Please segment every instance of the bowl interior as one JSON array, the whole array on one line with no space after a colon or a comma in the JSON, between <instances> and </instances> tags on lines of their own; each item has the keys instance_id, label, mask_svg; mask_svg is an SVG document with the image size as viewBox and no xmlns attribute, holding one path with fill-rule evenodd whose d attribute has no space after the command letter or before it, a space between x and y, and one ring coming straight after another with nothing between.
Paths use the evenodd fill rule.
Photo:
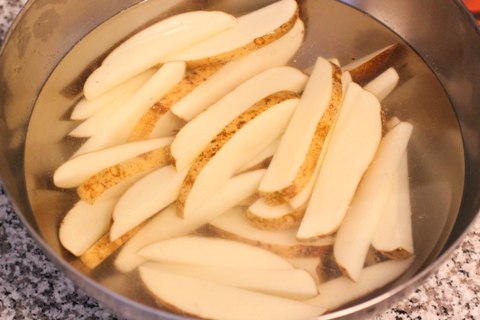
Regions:
<instances>
[{"instance_id":1,"label":"bowl interior","mask_svg":"<svg viewBox=\"0 0 480 320\"><path fill-rule=\"evenodd\" d=\"M413 221L416 261L410 272L397 282L401 282L435 259L446 242L459 210L464 180L464 153L461 134L456 116L448 96L435 75L425 62L405 41L389 28L361 12L334 0L305 0L301 3L301 17L306 24L306 39L291 65L308 72L318 55L330 58L338 58L342 65L392 43L404 44L403 54L394 62L401 79L398 89L383 102L387 116L396 116L402 120L411 122L415 127L409 148L409 161L413 210ZM26 140L24 166L29 203L42 237L56 253L86 275L115 292L150 306L155 304L138 285L136 274L124 275L114 272L111 263L114 255L93 272L88 270L59 244L57 232L63 216L77 199L74 191L60 190L52 184L52 175L55 169L70 156L83 141L65 136L79 123L68 120L73 107L81 97L81 89L86 77L109 51L124 38L143 27L163 18L184 11L204 9L226 11L238 16L274 1L269 0L255 1L175 1L151 0L136 5L112 18L83 38L60 62L51 74L39 95L29 123Z\"/></svg>"}]
</instances>

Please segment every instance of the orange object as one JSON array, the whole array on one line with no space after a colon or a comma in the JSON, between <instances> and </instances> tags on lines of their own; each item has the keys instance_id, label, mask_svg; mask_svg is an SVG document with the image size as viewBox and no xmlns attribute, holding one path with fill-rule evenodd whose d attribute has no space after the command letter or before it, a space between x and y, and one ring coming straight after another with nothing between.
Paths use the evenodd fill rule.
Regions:
<instances>
[{"instance_id":1,"label":"orange object","mask_svg":"<svg viewBox=\"0 0 480 320\"><path fill-rule=\"evenodd\" d=\"M480 23L480 0L464 0L464 2L465 4L474 15L478 22Z\"/></svg>"}]
</instances>

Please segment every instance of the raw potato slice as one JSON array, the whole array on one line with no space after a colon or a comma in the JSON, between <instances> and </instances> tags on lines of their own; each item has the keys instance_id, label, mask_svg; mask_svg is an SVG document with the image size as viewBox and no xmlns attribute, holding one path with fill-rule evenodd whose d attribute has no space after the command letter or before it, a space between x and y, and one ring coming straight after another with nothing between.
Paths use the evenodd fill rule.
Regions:
<instances>
[{"instance_id":1,"label":"raw potato slice","mask_svg":"<svg viewBox=\"0 0 480 320\"><path fill-rule=\"evenodd\" d=\"M404 259L410 257L414 252L411 215L410 193L408 171L408 164L407 153L405 153L401 161L399 169L394 181L383 215L376 229L372 244L374 248L385 256L392 259Z\"/></svg>"},{"instance_id":2,"label":"raw potato slice","mask_svg":"<svg viewBox=\"0 0 480 320\"><path fill-rule=\"evenodd\" d=\"M80 198L88 202L92 203L105 192L110 188L116 185L129 177L142 173L146 174L152 170L162 167L170 163L169 146L168 144L167 146L152 150L104 169L89 178L78 187L77 192Z\"/></svg>"},{"instance_id":3,"label":"raw potato slice","mask_svg":"<svg viewBox=\"0 0 480 320\"><path fill-rule=\"evenodd\" d=\"M304 217L297 234L298 240L309 240L314 239L335 233L342 222L359 183L372 160L379 145L382 133L382 126L380 112L381 106L377 99L370 93L361 89L357 84L351 83L348 87L344 103L334 130L331 142Z\"/></svg>"},{"instance_id":4,"label":"raw potato slice","mask_svg":"<svg viewBox=\"0 0 480 320\"><path fill-rule=\"evenodd\" d=\"M174 54L168 57L166 61L187 61L189 65L200 65L208 63L224 63L258 49L272 42L286 34L294 25L298 16L298 7L296 1L292 0L280 0L270 5L237 18L237 24L233 27L216 34L201 42L180 52Z\"/></svg>"},{"instance_id":5,"label":"raw potato slice","mask_svg":"<svg viewBox=\"0 0 480 320\"><path fill-rule=\"evenodd\" d=\"M217 72L172 107L172 112L177 116L185 121L189 121L241 84L257 74L274 67L285 65L294 55L299 48L303 40L304 34L304 26L299 18L293 28L285 35L274 42L243 57L234 60L226 64Z\"/></svg>"},{"instance_id":6,"label":"raw potato slice","mask_svg":"<svg viewBox=\"0 0 480 320\"><path fill-rule=\"evenodd\" d=\"M80 256L80 260L90 269L95 269L99 265L113 253L121 247L125 243L135 235L144 226L141 225L137 227L113 242L110 241L109 233L107 233L101 238L92 246Z\"/></svg>"},{"instance_id":7,"label":"raw potato slice","mask_svg":"<svg viewBox=\"0 0 480 320\"><path fill-rule=\"evenodd\" d=\"M239 241L252 245L256 245L285 257L319 257L334 244L334 240L331 236L317 241L306 243L297 242L295 236L297 230L273 231L267 231L256 228L249 224L244 215L244 209L239 207L227 212L212 220L207 226L207 231L213 235L228 239Z\"/></svg>"},{"instance_id":8,"label":"raw potato slice","mask_svg":"<svg viewBox=\"0 0 480 320\"><path fill-rule=\"evenodd\" d=\"M182 185L177 203L177 209L180 217L189 218L200 208L202 204L214 195L239 168L253 158L262 150L282 135L298 102L298 99L290 99L296 94L289 92L279 92L259 102L240 115L223 129L207 146L197 158L190 169Z\"/></svg>"},{"instance_id":9,"label":"raw potato slice","mask_svg":"<svg viewBox=\"0 0 480 320\"><path fill-rule=\"evenodd\" d=\"M143 264L141 268L149 268L183 276L204 280L216 283L283 297L300 300L312 298L318 294L317 287L314 280L306 271L297 269L287 270L243 269L239 268L206 267L206 266L159 263L150 263Z\"/></svg>"},{"instance_id":10,"label":"raw potato slice","mask_svg":"<svg viewBox=\"0 0 480 320\"><path fill-rule=\"evenodd\" d=\"M84 98L76 105L72 113L71 118L73 120L84 120L91 117L105 108L113 104L118 104L118 101L132 94L142 86L148 79L152 77L155 72L155 69L150 69L143 72L114 88L92 100Z\"/></svg>"},{"instance_id":11,"label":"raw potato slice","mask_svg":"<svg viewBox=\"0 0 480 320\"><path fill-rule=\"evenodd\" d=\"M300 101L268 169L259 189L260 196L268 203L273 205L287 202L305 188L312 176L323 146L326 137L337 116L337 111L342 98L341 71L337 66L320 57L317 62Z\"/></svg>"},{"instance_id":12,"label":"raw potato slice","mask_svg":"<svg viewBox=\"0 0 480 320\"><path fill-rule=\"evenodd\" d=\"M180 314L204 319L255 320L278 320L309 319L322 314L326 309L298 301L255 292L198 279L191 278L149 268L140 267L140 277L147 288L153 295L159 304Z\"/></svg>"},{"instance_id":13,"label":"raw potato slice","mask_svg":"<svg viewBox=\"0 0 480 320\"><path fill-rule=\"evenodd\" d=\"M164 65L128 100L121 105L109 121L104 126L101 131L98 132L86 141L75 154L77 156L81 154L106 148L123 143L127 140L128 136L136 124L144 113L178 83L183 79L186 67L184 62L173 62Z\"/></svg>"},{"instance_id":14,"label":"raw potato slice","mask_svg":"<svg viewBox=\"0 0 480 320\"><path fill-rule=\"evenodd\" d=\"M297 69L290 67L275 67L261 73L252 78L241 85L214 104L180 130L173 143L171 149L177 170L181 170L189 166L202 151L209 142L228 124L243 112L259 101L277 92L284 91L289 91L301 94L307 81L307 76Z\"/></svg>"},{"instance_id":15,"label":"raw potato slice","mask_svg":"<svg viewBox=\"0 0 480 320\"><path fill-rule=\"evenodd\" d=\"M107 57L102 65L90 75L85 84L84 89L84 94L88 99L92 99L104 93L140 73L166 60L164 58L177 51L188 47L193 44L203 40L221 31L232 27L236 25L235 18L225 13L212 11L193 11L171 17L158 23L164 25L158 28L156 34L142 38L144 39L128 41L115 50Z\"/></svg>"},{"instance_id":16,"label":"raw potato slice","mask_svg":"<svg viewBox=\"0 0 480 320\"><path fill-rule=\"evenodd\" d=\"M343 71L349 71L354 82L355 82L361 85L365 84L373 79L388 68L390 65L390 63L393 59L399 52L402 46L398 44L393 44L370 54L355 61L347 65L342 68Z\"/></svg>"},{"instance_id":17,"label":"raw potato slice","mask_svg":"<svg viewBox=\"0 0 480 320\"><path fill-rule=\"evenodd\" d=\"M270 159L276 151L280 142L280 139L277 139L263 150L257 154L254 158L245 164L239 169L238 170L239 173L254 169L258 166L263 166L263 165L267 166L265 163Z\"/></svg>"},{"instance_id":18,"label":"raw potato slice","mask_svg":"<svg viewBox=\"0 0 480 320\"><path fill-rule=\"evenodd\" d=\"M120 196L133 184L144 175L140 174L129 178L123 181L119 184L111 188L100 197L93 205L82 200L78 201L72 209L67 213L63 219L59 229L59 239L63 246L73 254L77 256L81 255L104 235L110 227L113 209Z\"/></svg>"},{"instance_id":19,"label":"raw potato slice","mask_svg":"<svg viewBox=\"0 0 480 320\"><path fill-rule=\"evenodd\" d=\"M172 142L173 138L163 138L126 144L82 155L69 160L61 165L55 172L53 177L54 183L57 187L64 188L69 188L76 187L96 173L104 169L121 162L135 157L139 155L162 147L168 145Z\"/></svg>"},{"instance_id":20,"label":"raw potato slice","mask_svg":"<svg viewBox=\"0 0 480 320\"><path fill-rule=\"evenodd\" d=\"M381 288L401 276L409 267L413 261L413 259L398 261L387 261L366 268L362 270L356 283L345 277L342 277L329 281L318 286L319 294L318 296L305 302L323 307L330 311L336 309L349 302L353 301Z\"/></svg>"},{"instance_id":21,"label":"raw potato slice","mask_svg":"<svg viewBox=\"0 0 480 320\"><path fill-rule=\"evenodd\" d=\"M171 107L180 100L187 95L221 68L222 64L206 64L198 67L187 72L185 78L174 87L158 102L148 109L135 126L128 139L130 141L140 140L149 138L156 125L157 122L169 112Z\"/></svg>"},{"instance_id":22,"label":"raw potato slice","mask_svg":"<svg viewBox=\"0 0 480 320\"><path fill-rule=\"evenodd\" d=\"M351 203L348 211L337 233L334 248L334 256L343 273L352 280L357 281L363 266L378 223L382 216L393 182L393 178L398 170L401 160L406 150L413 128L411 124L404 122L399 124L388 133L382 140L375 156L369 168L365 174Z\"/></svg>"},{"instance_id":23,"label":"raw potato slice","mask_svg":"<svg viewBox=\"0 0 480 320\"><path fill-rule=\"evenodd\" d=\"M171 110L164 113L156 123L149 137L153 139L156 138L162 137L175 136L179 131L185 124L185 122L173 114Z\"/></svg>"},{"instance_id":24,"label":"raw potato slice","mask_svg":"<svg viewBox=\"0 0 480 320\"><path fill-rule=\"evenodd\" d=\"M399 76L397 72L394 68L389 68L366 85L365 84L364 89L370 92L375 95L380 102L384 100L395 88L398 84L399 80Z\"/></svg>"},{"instance_id":25,"label":"raw potato slice","mask_svg":"<svg viewBox=\"0 0 480 320\"><path fill-rule=\"evenodd\" d=\"M115 207L113 215L113 223L110 232L110 239L113 241L143 222L175 201L177 197L182 183L187 173L187 169L178 173L173 166L167 166L149 174L138 182L128 190L124 194L119 200Z\"/></svg>"},{"instance_id":26,"label":"raw potato slice","mask_svg":"<svg viewBox=\"0 0 480 320\"><path fill-rule=\"evenodd\" d=\"M159 214L153 217L121 250L115 261L115 267L120 271L125 273L131 271L146 260L136 253L144 247L150 244L167 239L187 235L238 204L239 203L255 194L259 183L266 170L258 170L239 175L229 180L221 190L209 201L205 205L198 213L190 219L184 220L177 217L176 212L176 207L173 205L167 208Z\"/></svg>"},{"instance_id":27,"label":"raw potato slice","mask_svg":"<svg viewBox=\"0 0 480 320\"><path fill-rule=\"evenodd\" d=\"M275 270L292 270L293 268L285 259L266 250L238 242L229 240L195 236L188 236L165 240L148 246L139 251L140 256L152 261L172 263L189 264L222 268L258 269Z\"/></svg>"},{"instance_id":28,"label":"raw potato slice","mask_svg":"<svg viewBox=\"0 0 480 320\"><path fill-rule=\"evenodd\" d=\"M111 223L111 215L117 199L114 198L102 201L98 201L93 205L83 201L77 202L71 210L66 215L62 221L59 230L59 239L62 245L69 251L76 256L80 256L108 231Z\"/></svg>"},{"instance_id":29,"label":"raw potato slice","mask_svg":"<svg viewBox=\"0 0 480 320\"><path fill-rule=\"evenodd\" d=\"M298 227L305 212L306 205L309 200L326 154L328 150L329 141L332 135L333 128L332 128L326 138L312 176L306 187L298 194L294 197L290 199L289 203L276 205L274 206L268 204L264 199L260 198L248 208L246 216L251 224L260 229L271 230L286 230Z\"/></svg>"}]
</instances>

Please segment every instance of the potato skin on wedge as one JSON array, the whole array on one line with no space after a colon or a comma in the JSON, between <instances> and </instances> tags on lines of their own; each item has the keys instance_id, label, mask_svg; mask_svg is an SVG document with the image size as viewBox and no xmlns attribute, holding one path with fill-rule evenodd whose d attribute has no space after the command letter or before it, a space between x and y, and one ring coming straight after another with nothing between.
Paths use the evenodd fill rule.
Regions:
<instances>
[{"instance_id":1,"label":"potato skin on wedge","mask_svg":"<svg viewBox=\"0 0 480 320\"><path fill-rule=\"evenodd\" d=\"M211 63L202 65L187 71L184 79L182 80L175 86L159 101L152 106L142 117L136 125L128 138L128 141L137 141L149 138L158 120L167 112L171 109L171 107L187 95L221 68L224 64L220 63Z\"/></svg>"},{"instance_id":2,"label":"potato skin on wedge","mask_svg":"<svg viewBox=\"0 0 480 320\"><path fill-rule=\"evenodd\" d=\"M144 153L138 156L102 170L88 179L77 188L77 193L81 199L87 202L92 203L109 188L119 183L128 177L129 177L142 172L147 172L153 169L164 166L170 163L171 159L168 145L149 152Z\"/></svg>"},{"instance_id":3,"label":"potato skin on wedge","mask_svg":"<svg viewBox=\"0 0 480 320\"><path fill-rule=\"evenodd\" d=\"M284 101L299 97L296 93L288 91L282 91L273 94L261 100L248 109L228 124L205 148L192 165L182 185L177 202L177 211L179 216L183 218L185 205L189 194L192 189L197 177L205 166L216 154L233 136L237 132L250 121L254 119L259 115L270 108Z\"/></svg>"}]
</instances>

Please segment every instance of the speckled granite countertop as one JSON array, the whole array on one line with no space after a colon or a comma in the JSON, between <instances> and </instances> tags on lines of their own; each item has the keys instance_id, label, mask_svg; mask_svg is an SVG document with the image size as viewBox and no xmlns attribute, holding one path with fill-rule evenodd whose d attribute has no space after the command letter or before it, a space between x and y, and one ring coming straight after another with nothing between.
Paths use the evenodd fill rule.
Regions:
<instances>
[{"instance_id":1,"label":"speckled granite countertop","mask_svg":"<svg viewBox=\"0 0 480 320\"><path fill-rule=\"evenodd\" d=\"M119 319L114 314L103 308L93 299L87 296L68 279L48 260L37 246L15 214L0 184L0 319ZM480 319L480 220L475 227L447 263L410 296L382 314L375 317L376 320L403 319L431 320L436 319ZM0 44L8 27L26 0L0 0Z\"/></svg>"}]
</instances>

